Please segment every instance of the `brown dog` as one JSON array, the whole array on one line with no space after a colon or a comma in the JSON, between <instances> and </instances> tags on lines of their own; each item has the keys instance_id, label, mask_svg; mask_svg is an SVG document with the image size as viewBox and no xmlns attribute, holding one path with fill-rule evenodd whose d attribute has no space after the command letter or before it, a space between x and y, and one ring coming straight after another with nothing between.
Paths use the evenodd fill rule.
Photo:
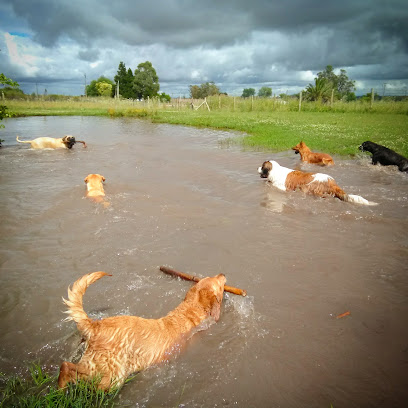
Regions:
<instances>
[{"instance_id":1,"label":"brown dog","mask_svg":"<svg viewBox=\"0 0 408 408\"><path fill-rule=\"evenodd\" d=\"M68 382L75 382L79 379L91 379L97 377L101 378L99 389L107 389L113 386L121 386L129 375L157 363L168 360L171 353L178 349L191 334L191 330L207 318L211 317L217 322L219 318L226 278L223 274L202 279L188 291L183 302L166 316L159 319L147 319L135 316L122 316L110 317L97 321L93 321L88 317L83 308L83 296L87 288L97 280L109 274L100 271L85 275L74 283L72 290L68 288L68 300L63 299L68 308L69 320L75 320L78 329L86 340L86 349L78 365L66 361L61 364L58 384L60 388L65 387Z\"/></svg>"},{"instance_id":2,"label":"brown dog","mask_svg":"<svg viewBox=\"0 0 408 408\"><path fill-rule=\"evenodd\" d=\"M87 192L86 196L90 198L95 202L105 202L104 198L105 194L104 190L103 183L106 180L105 177L99 174L89 174L84 180L87 186Z\"/></svg>"},{"instance_id":3,"label":"brown dog","mask_svg":"<svg viewBox=\"0 0 408 408\"><path fill-rule=\"evenodd\" d=\"M16 140L20 143L27 143L31 144L31 148L36 149L43 149L48 148L53 149L62 148L71 149L77 142L82 143L87 148L85 141L77 141L74 136L67 135L62 138L58 138L42 137L31 140L25 141L21 141L17 135Z\"/></svg>"},{"instance_id":4,"label":"brown dog","mask_svg":"<svg viewBox=\"0 0 408 408\"><path fill-rule=\"evenodd\" d=\"M303 141L302 141L292 148L297 155L299 153L302 161L308 163L312 164L325 165L334 165L334 161L332 157L325 153L315 153L310 150Z\"/></svg>"}]
</instances>

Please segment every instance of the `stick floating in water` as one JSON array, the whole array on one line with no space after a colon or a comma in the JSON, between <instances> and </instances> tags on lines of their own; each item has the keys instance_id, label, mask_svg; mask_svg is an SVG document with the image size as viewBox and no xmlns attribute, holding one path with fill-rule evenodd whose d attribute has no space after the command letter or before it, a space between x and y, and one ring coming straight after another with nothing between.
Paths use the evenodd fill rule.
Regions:
<instances>
[{"instance_id":1,"label":"stick floating in water","mask_svg":"<svg viewBox=\"0 0 408 408\"><path fill-rule=\"evenodd\" d=\"M347 311L343 313L336 316L337 319L342 318L351 314L351 312L349 311Z\"/></svg>"},{"instance_id":2,"label":"stick floating in water","mask_svg":"<svg viewBox=\"0 0 408 408\"><path fill-rule=\"evenodd\" d=\"M199 277L178 271L175 270L165 266L160 266L160 270L165 273L174 276L179 277L183 279L191 281L198 282L202 279ZM244 298L247 294L248 293L244 290L226 285L224 287L224 291L238 295L244 296Z\"/></svg>"}]
</instances>

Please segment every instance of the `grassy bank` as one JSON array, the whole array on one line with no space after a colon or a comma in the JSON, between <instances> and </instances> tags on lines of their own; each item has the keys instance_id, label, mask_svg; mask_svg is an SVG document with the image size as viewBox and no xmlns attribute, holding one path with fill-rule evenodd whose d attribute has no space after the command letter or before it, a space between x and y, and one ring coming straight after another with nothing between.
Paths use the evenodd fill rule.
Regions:
<instances>
[{"instance_id":1,"label":"grassy bank","mask_svg":"<svg viewBox=\"0 0 408 408\"><path fill-rule=\"evenodd\" d=\"M27 375L21 376L16 375L8 377L0 372L0 407L25 407L29 408L36 407L57 407L76 408L113 407L115 398L118 393L117 389L107 393L97 389L97 382L89 383L81 381L77 385L69 384L65 390L59 390L57 387L57 377L48 375L39 364L30 364Z\"/></svg>"},{"instance_id":2,"label":"grassy bank","mask_svg":"<svg viewBox=\"0 0 408 408\"><path fill-rule=\"evenodd\" d=\"M198 110L192 109L191 100L172 100L172 104L163 104L157 101L118 101L111 99L87 99L75 98L65 101L7 101L9 110L19 116L37 116L64 115L126 117L146 117L155 122L240 131L246 136L231 139L229 143L238 143L247 148L274 151L284 151L304 139L311 149L341 155L353 155L359 152L357 148L363 141L370 140L388 147L408 157L408 102L377 102L372 105L368 102L357 101L352 103L336 102L332 106L309 102L303 103L301 112L298 111L298 104L297 100L255 99L248 99L228 97L214 97L207 100L210 111L204 103ZM198 107L203 101L193 101L194 106Z\"/></svg>"}]
</instances>

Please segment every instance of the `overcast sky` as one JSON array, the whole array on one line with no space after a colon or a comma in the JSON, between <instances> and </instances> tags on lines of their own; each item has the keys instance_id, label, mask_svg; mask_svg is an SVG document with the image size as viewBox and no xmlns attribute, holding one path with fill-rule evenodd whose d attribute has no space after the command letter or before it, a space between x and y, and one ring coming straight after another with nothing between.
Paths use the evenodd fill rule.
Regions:
<instances>
[{"instance_id":1,"label":"overcast sky","mask_svg":"<svg viewBox=\"0 0 408 408\"><path fill-rule=\"evenodd\" d=\"M407 94L408 76L408 1L404 0L193 0L2 0L0 4L0 72L17 81L25 92L51 93L79 95L84 93L85 73L87 83L103 75L113 80L121 60L134 71L140 62L151 61L159 77L160 89L173 97L189 96L189 85L214 81L222 92L239 96L244 88L272 87L274 93L296 93L305 88L326 65L332 65L337 72L344 67L350 79L356 80L357 94L368 93L373 86L379 94Z\"/></svg>"}]
</instances>

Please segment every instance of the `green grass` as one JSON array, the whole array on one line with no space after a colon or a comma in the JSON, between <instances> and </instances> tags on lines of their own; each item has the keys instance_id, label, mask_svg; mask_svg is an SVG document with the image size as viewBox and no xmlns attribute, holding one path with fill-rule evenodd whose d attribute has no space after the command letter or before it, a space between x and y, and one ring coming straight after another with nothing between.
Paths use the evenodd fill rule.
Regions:
<instances>
[{"instance_id":1,"label":"green grass","mask_svg":"<svg viewBox=\"0 0 408 408\"><path fill-rule=\"evenodd\" d=\"M264 112L227 112L221 111L207 112L203 111L171 112L157 111L153 118L155 122L169 123L212 128L233 130L246 133L248 136L231 139L228 143L238 143L244 147L256 150L281 151L287 150L302 140L312 149L334 154L353 156L359 152L358 147L362 142L369 140L386 146L405 156L408 156L408 139L407 135L408 115L378 113L374 114L327 112L292 112L288 111Z\"/></svg>"},{"instance_id":2,"label":"green grass","mask_svg":"<svg viewBox=\"0 0 408 408\"><path fill-rule=\"evenodd\" d=\"M61 408L59 407L74 408L113 407L115 398L118 393L119 389L114 389L109 392L102 391L97 389L98 381L88 382L80 381L76 385L70 384L63 390L57 389L57 377L47 375L38 363L33 363L29 367L27 376L15 376L8 377L4 374L0 373L0 408L16 407L27 408Z\"/></svg>"},{"instance_id":3,"label":"green grass","mask_svg":"<svg viewBox=\"0 0 408 408\"><path fill-rule=\"evenodd\" d=\"M339 101L331 105L312 102L302 103L302 111L298 112L298 101L290 99L284 102L273 99L218 97L208 98L209 112L204 105L197 110L191 109L191 100L172 100L171 104L163 104L157 101L142 102L132 101L119 101L108 98L92 98L84 99L76 97L63 101L36 100L32 101L6 101L9 110L18 116L55 115L126 117L136 117L147 118L159 123L168 123L231 130L242 132L245 136L229 139L227 143L239 144L248 149L271 151L285 151L302 140L314 151L322 151L337 155L352 156L359 153L358 147L362 142L369 140L386 146L407 157L408 153L408 102L379 101L371 106L369 102L358 101L347 103ZM194 105L198 106L202 101L194 101Z\"/></svg>"}]
</instances>

